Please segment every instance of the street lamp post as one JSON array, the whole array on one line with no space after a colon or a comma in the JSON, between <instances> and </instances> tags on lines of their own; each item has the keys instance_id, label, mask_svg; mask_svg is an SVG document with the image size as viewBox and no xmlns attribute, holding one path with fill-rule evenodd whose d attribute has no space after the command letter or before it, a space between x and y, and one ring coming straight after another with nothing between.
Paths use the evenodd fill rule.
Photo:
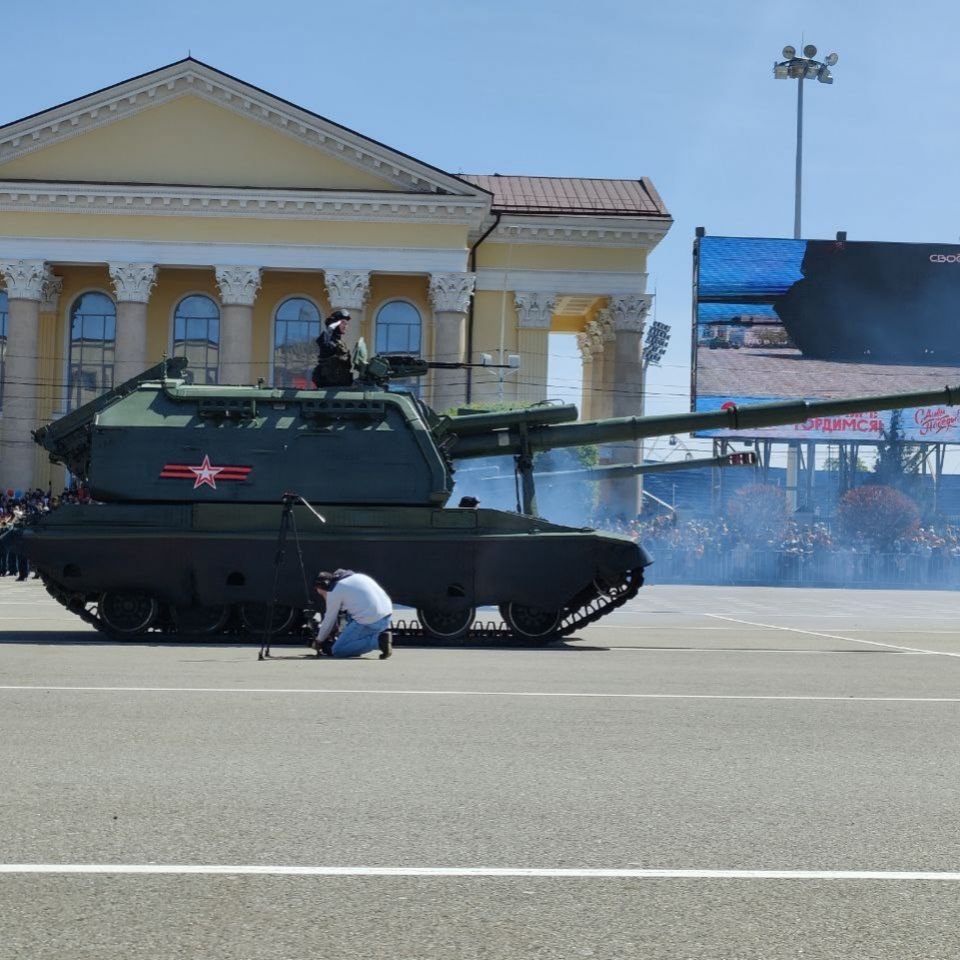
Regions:
<instances>
[{"instance_id":1,"label":"street lamp post","mask_svg":"<svg viewBox=\"0 0 960 960\"><path fill-rule=\"evenodd\" d=\"M801 239L801 190L802 168L803 100L804 79L817 79L820 83L833 84L833 79L830 70L839 60L837 53L830 53L821 61L816 60L817 48L809 43L803 49L803 56L798 56L794 46L785 46L782 51L783 60L775 62L773 70L775 79L796 79L798 83L795 193L794 238Z\"/></svg>"}]
</instances>

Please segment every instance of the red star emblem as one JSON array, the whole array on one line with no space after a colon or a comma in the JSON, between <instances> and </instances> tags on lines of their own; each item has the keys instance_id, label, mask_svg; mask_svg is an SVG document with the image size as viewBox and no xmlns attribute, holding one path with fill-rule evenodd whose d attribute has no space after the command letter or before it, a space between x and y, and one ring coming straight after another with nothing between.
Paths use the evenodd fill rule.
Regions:
<instances>
[{"instance_id":1,"label":"red star emblem","mask_svg":"<svg viewBox=\"0 0 960 960\"><path fill-rule=\"evenodd\" d=\"M212 489L216 489L215 477L222 472L224 468L211 466L208 455L205 455L203 459L202 464L198 467L191 466L187 468L195 475L195 481L193 489L196 489L202 485L209 485Z\"/></svg>"},{"instance_id":2,"label":"red star emblem","mask_svg":"<svg viewBox=\"0 0 960 960\"><path fill-rule=\"evenodd\" d=\"M201 464L197 466L184 464L170 463L165 464L160 474L160 478L194 480L193 490L205 485L214 490L217 490L217 478L221 481L245 481L252 470L250 466L233 465L213 466L210 462L209 456L205 454Z\"/></svg>"}]
</instances>

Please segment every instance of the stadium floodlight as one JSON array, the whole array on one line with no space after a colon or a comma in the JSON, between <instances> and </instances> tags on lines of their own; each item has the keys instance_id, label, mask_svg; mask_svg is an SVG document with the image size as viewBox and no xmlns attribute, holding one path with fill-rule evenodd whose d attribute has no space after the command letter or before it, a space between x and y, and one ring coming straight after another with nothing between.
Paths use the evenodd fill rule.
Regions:
<instances>
[{"instance_id":1,"label":"stadium floodlight","mask_svg":"<svg viewBox=\"0 0 960 960\"><path fill-rule=\"evenodd\" d=\"M642 361L644 366L657 365L663 357L669 344L671 329L668 324L655 320L648 329L642 352Z\"/></svg>"},{"instance_id":2,"label":"stadium floodlight","mask_svg":"<svg viewBox=\"0 0 960 960\"><path fill-rule=\"evenodd\" d=\"M794 238L801 239L801 196L802 162L803 84L804 79L815 79L824 84L833 84L833 77L829 69L838 62L839 56L834 52L829 53L822 62L814 59L818 49L812 44L808 44L803 47L803 57L797 56L795 47L788 45L782 49L783 60L774 64L773 73L775 79L798 79L795 197Z\"/></svg>"}]
</instances>

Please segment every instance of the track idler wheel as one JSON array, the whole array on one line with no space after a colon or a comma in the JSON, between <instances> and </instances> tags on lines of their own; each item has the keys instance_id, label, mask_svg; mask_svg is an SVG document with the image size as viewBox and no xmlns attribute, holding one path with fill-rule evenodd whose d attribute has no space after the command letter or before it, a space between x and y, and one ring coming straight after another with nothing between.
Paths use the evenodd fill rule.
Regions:
<instances>
[{"instance_id":1,"label":"track idler wheel","mask_svg":"<svg viewBox=\"0 0 960 960\"><path fill-rule=\"evenodd\" d=\"M111 635L124 639L132 638L144 633L154 624L159 612L159 605L156 599L145 593L137 591L108 591L101 596L98 606L99 617Z\"/></svg>"},{"instance_id":2,"label":"track idler wheel","mask_svg":"<svg viewBox=\"0 0 960 960\"><path fill-rule=\"evenodd\" d=\"M471 607L466 609L454 610L448 610L424 608L417 608L417 617L423 629L431 638L447 641L457 641L465 637L470 631L476 617L476 609Z\"/></svg>"},{"instance_id":3,"label":"track idler wheel","mask_svg":"<svg viewBox=\"0 0 960 960\"><path fill-rule=\"evenodd\" d=\"M198 636L207 636L219 633L223 630L229 618L230 610L227 605L205 606L179 606L170 608L170 614L179 634Z\"/></svg>"},{"instance_id":4,"label":"track idler wheel","mask_svg":"<svg viewBox=\"0 0 960 960\"><path fill-rule=\"evenodd\" d=\"M246 602L239 605L239 612L241 620L246 629L254 636L259 636L264 633L270 613L270 605L265 603ZM273 609L273 613L270 623L270 637L276 637L286 632L292 626L296 613L294 608L277 604Z\"/></svg>"},{"instance_id":5,"label":"track idler wheel","mask_svg":"<svg viewBox=\"0 0 960 960\"><path fill-rule=\"evenodd\" d=\"M546 642L556 635L562 619L562 611L558 609L543 609L512 602L500 605L500 612L509 630L518 638L533 643Z\"/></svg>"}]
</instances>

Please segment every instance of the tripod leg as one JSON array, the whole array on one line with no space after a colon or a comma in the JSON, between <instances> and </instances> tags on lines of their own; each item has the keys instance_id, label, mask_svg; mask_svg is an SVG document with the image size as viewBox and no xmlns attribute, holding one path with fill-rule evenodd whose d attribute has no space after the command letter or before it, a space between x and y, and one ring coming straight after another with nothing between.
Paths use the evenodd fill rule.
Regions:
<instances>
[{"instance_id":1,"label":"tripod leg","mask_svg":"<svg viewBox=\"0 0 960 960\"><path fill-rule=\"evenodd\" d=\"M270 657L270 641L273 616L275 608L280 569L284 560L286 538L292 509L292 502L285 500L283 505L274 566L274 574L271 601L268 607L260 652L257 660L262 660Z\"/></svg>"}]
</instances>

